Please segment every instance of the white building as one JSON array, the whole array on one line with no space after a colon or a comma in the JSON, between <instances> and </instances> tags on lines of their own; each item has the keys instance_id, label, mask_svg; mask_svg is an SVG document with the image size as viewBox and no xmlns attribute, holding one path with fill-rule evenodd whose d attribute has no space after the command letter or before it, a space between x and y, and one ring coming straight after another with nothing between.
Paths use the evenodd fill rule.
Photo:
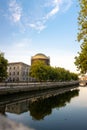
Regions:
<instances>
[{"instance_id":1,"label":"white building","mask_svg":"<svg viewBox=\"0 0 87 130\"><path fill-rule=\"evenodd\" d=\"M9 63L8 66L7 70L8 74L8 81L11 82L17 82L22 81L20 82L29 81L29 74L30 66L22 62L11 62L13 63Z\"/></svg>"}]
</instances>

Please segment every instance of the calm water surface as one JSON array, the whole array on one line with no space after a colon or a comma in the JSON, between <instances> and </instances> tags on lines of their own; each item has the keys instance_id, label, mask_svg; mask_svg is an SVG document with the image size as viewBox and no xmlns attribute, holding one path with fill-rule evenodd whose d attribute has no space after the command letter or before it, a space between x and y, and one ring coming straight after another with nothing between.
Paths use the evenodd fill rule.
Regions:
<instances>
[{"instance_id":1,"label":"calm water surface","mask_svg":"<svg viewBox=\"0 0 87 130\"><path fill-rule=\"evenodd\" d=\"M6 117L7 115L7 118L14 120L17 122L21 122L22 123L26 126L35 130L87 130L87 86L85 87L80 87L77 89L72 90L60 95L46 99L40 99L36 102L31 103L30 104L28 100L22 100L19 102L17 102L11 103L5 106L5 113L3 112Z\"/></svg>"}]
</instances>

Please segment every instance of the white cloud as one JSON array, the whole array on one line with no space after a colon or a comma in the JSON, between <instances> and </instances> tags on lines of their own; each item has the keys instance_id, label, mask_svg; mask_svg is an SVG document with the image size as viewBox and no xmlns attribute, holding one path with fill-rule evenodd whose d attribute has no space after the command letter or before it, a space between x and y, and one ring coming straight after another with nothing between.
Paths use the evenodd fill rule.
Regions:
<instances>
[{"instance_id":1,"label":"white cloud","mask_svg":"<svg viewBox=\"0 0 87 130\"><path fill-rule=\"evenodd\" d=\"M32 23L28 22L29 27L30 27L36 30L41 31L46 28L46 23L50 18L54 16L60 11L64 12L68 10L70 7L72 3L72 0L46 0L45 3L44 5L43 3L43 9L42 7L40 11L41 13L44 9L45 11L45 8L49 10L48 11L47 13L43 13L42 17L38 17L40 18L36 17L37 18L32 20L34 21ZM37 19L38 19L40 20L35 20Z\"/></svg>"},{"instance_id":2,"label":"white cloud","mask_svg":"<svg viewBox=\"0 0 87 130\"><path fill-rule=\"evenodd\" d=\"M21 18L22 14L22 9L20 5L18 4L16 0L10 0L9 5L9 7L10 17L13 22L19 22Z\"/></svg>"},{"instance_id":3,"label":"white cloud","mask_svg":"<svg viewBox=\"0 0 87 130\"><path fill-rule=\"evenodd\" d=\"M26 24L28 25L28 26L36 30L41 31L47 27L42 23L38 21L39 22L33 23Z\"/></svg>"},{"instance_id":4,"label":"white cloud","mask_svg":"<svg viewBox=\"0 0 87 130\"><path fill-rule=\"evenodd\" d=\"M54 8L50 9L52 10L48 12L45 17L46 20L55 15L55 13L56 15L59 10L59 8L60 0L53 0L51 4L52 5L48 4L48 6L52 6Z\"/></svg>"},{"instance_id":5,"label":"white cloud","mask_svg":"<svg viewBox=\"0 0 87 130\"><path fill-rule=\"evenodd\" d=\"M23 31L22 32L26 31L27 29L31 28L40 32L41 31L45 29L46 27L47 22L60 11L64 12L68 10L70 7L72 3L72 0L42 0L44 1L40 0L37 0L37 4L36 5L36 1L31 0L33 1L32 3L32 7L31 9L28 5L26 11L27 12L24 12L23 7L22 5L21 7L17 0L10 0L9 4L9 8L10 16L11 20L15 23L18 23L19 28ZM32 9L33 7L33 11Z\"/></svg>"},{"instance_id":6,"label":"white cloud","mask_svg":"<svg viewBox=\"0 0 87 130\"><path fill-rule=\"evenodd\" d=\"M60 0L60 7L62 12L66 12L71 6L73 2L71 1L73 0Z\"/></svg>"},{"instance_id":7,"label":"white cloud","mask_svg":"<svg viewBox=\"0 0 87 130\"><path fill-rule=\"evenodd\" d=\"M35 14L37 15L36 18L32 16L33 18L34 19L31 18L28 20L26 21L28 21L26 25L27 25L31 28L35 30L38 30L39 32L46 28L46 23L50 18L56 14L57 14L57 13L59 10L59 6L60 0L45 0L47 1L43 1L43 5L39 6L43 8L40 8L40 13L41 15L41 11L43 15L40 16L39 14ZM46 14L45 12L45 9L49 10L49 12L48 10ZM30 22L30 19L31 19L33 19L31 21L33 22ZM34 13L36 13L35 11Z\"/></svg>"}]
</instances>

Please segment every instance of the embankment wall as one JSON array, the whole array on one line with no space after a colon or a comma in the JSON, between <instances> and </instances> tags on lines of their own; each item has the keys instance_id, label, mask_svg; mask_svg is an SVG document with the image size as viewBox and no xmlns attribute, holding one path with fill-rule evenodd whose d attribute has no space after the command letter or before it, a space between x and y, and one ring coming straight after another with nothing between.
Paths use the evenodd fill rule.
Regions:
<instances>
[{"instance_id":1,"label":"embankment wall","mask_svg":"<svg viewBox=\"0 0 87 130\"><path fill-rule=\"evenodd\" d=\"M55 89L56 88L57 89L61 87L73 86L78 85L79 85L79 81L71 81L67 82L43 82L29 83L0 83L0 95L9 94L21 92L34 91L45 90L48 89L46 90L51 89Z\"/></svg>"}]
</instances>

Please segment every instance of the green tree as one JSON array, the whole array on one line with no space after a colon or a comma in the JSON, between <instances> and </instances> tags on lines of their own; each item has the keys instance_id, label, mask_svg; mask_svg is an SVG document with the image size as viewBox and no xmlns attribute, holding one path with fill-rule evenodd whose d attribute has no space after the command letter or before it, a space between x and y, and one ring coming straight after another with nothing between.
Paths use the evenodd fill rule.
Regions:
<instances>
[{"instance_id":1,"label":"green tree","mask_svg":"<svg viewBox=\"0 0 87 130\"><path fill-rule=\"evenodd\" d=\"M38 62L33 63L30 69L30 73L29 73L31 77L35 78L37 81L43 81L47 80L47 65L45 65L45 63L41 61L36 61Z\"/></svg>"},{"instance_id":2,"label":"green tree","mask_svg":"<svg viewBox=\"0 0 87 130\"><path fill-rule=\"evenodd\" d=\"M77 35L78 42L82 43L81 44L80 49L81 47L81 52L78 52L78 56L75 57L75 64L80 72L85 74L86 72L87 74L87 0L77 0L79 1L80 9L78 19L78 27L79 25L78 29L79 31Z\"/></svg>"},{"instance_id":3,"label":"green tree","mask_svg":"<svg viewBox=\"0 0 87 130\"><path fill-rule=\"evenodd\" d=\"M55 68L57 72L57 80L60 81L65 81L65 77L66 71L64 68L58 67L56 68Z\"/></svg>"},{"instance_id":4,"label":"green tree","mask_svg":"<svg viewBox=\"0 0 87 130\"><path fill-rule=\"evenodd\" d=\"M71 73L71 79L74 80L78 80L78 75L74 73Z\"/></svg>"},{"instance_id":5,"label":"green tree","mask_svg":"<svg viewBox=\"0 0 87 130\"><path fill-rule=\"evenodd\" d=\"M8 62L6 58L5 60L3 53L0 53L0 82L4 81L7 77L7 66Z\"/></svg>"},{"instance_id":6,"label":"green tree","mask_svg":"<svg viewBox=\"0 0 87 130\"><path fill-rule=\"evenodd\" d=\"M84 74L87 73L87 44L83 45L85 44L82 44L81 51L82 52L79 52L77 57L75 57L75 64L77 67L79 71L80 69L80 72Z\"/></svg>"},{"instance_id":7,"label":"green tree","mask_svg":"<svg viewBox=\"0 0 87 130\"><path fill-rule=\"evenodd\" d=\"M33 63L30 69L30 71L29 75L34 78L38 81L64 81L77 80L78 79L78 75L70 72L69 71L64 69L64 68L57 67L55 68L47 65L43 62L42 61L38 61L34 63Z\"/></svg>"}]
</instances>

